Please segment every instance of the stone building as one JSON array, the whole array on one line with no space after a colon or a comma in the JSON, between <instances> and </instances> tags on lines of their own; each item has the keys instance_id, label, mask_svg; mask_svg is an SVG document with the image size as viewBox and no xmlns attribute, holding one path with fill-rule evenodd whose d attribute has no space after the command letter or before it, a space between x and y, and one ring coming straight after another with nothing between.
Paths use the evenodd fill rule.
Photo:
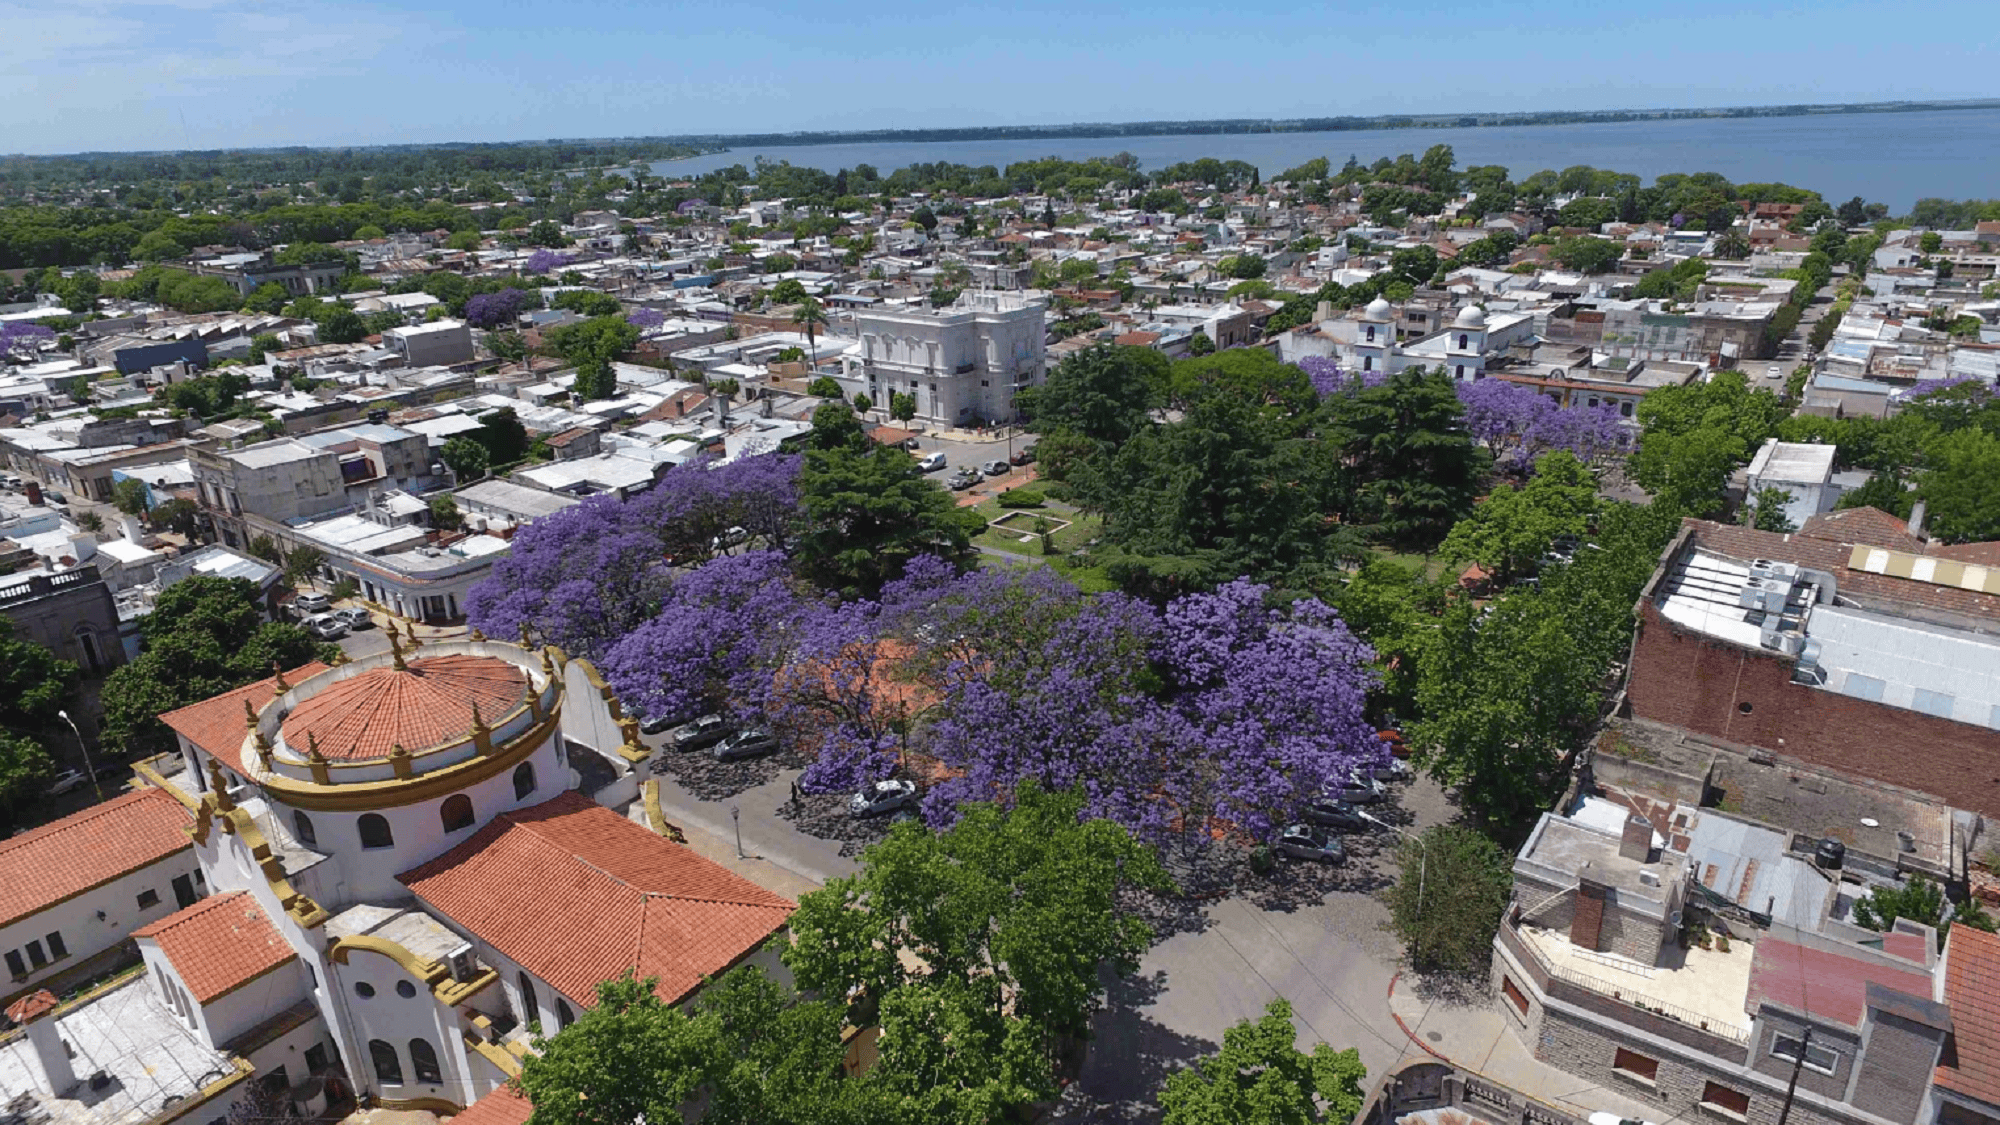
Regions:
<instances>
[{"instance_id":1,"label":"stone building","mask_svg":"<svg viewBox=\"0 0 2000 1125\"><path fill-rule=\"evenodd\" d=\"M1033 293L968 291L948 308L936 310L916 307L867 309L856 312L853 331L861 339L842 354L841 384L848 397L864 392L878 407L888 407L891 393L914 395L917 418L942 427L1013 419L1017 414L1013 398L1022 390L1040 384L1046 373L1045 302Z\"/></svg>"}]
</instances>

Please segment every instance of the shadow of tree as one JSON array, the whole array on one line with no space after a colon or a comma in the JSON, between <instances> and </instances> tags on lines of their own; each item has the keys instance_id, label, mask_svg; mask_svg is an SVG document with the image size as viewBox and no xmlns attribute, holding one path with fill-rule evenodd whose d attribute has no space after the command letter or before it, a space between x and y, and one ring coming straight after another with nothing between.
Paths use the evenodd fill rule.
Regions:
<instances>
[{"instance_id":1,"label":"shadow of tree","mask_svg":"<svg viewBox=\"0 0 2000 1125\"><path fill-rule=\"evenodd\" d=\"M1169 984L1164 971L1108 980L1105 1006L1093 1020L1091 1041L1080 1077L1070 1086L1048 1120L1066 1125L1138 1125L1159 1120L1158 1091L1170 1073L1221 1049L1216 1041L1172 1030L1154 1020L1145 1010L1153 1006Z\"/></svg>"},{"instance_id":2,"label":"shadow of tree","mask_svg":"<svg viewBox=\"0 0 2000 1125\"><path fill-rule=\"evenodd\" d=\"M788 768L798 768L804 764L800 756L788 750L764 757L730 762L719 762L706 750L679 752L667 746L654 752L650 765L651 772L671 777L692 796L705 801L726 799L772 781Z\"/></svg>"}]
</instances>

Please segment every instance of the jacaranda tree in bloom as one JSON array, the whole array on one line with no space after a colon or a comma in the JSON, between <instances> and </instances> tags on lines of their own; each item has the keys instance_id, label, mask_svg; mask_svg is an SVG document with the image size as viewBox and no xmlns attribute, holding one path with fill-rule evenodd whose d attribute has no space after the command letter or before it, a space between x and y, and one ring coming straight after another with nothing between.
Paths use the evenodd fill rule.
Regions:
<instances>
[{"instance_id":1,"label":"jacaranda tree in bloom","mask_svg":"<svg viewBox=\"0 0 2000 1125\"><path fill-rule=\"evenodd\" d=\"M512 549L466 597L469 623L491 634L512 637L525 625L537 639L558 645L572 655L598 660L617 642L654 617L681 566L709 559L728 530L738 526L767 546L781 549L796 513L796 456L762 453L719 466L704 460L675 467L652 489L627 501L598 496L522 528L512 541Z\"/></svg>"},{"instance_id":2,"label":"jacaranda tree in bloom","mask_svg":"<svg viewBox=\"0 0 2000 1125\"><path fill-rule=\"evenodd\" d=\"M1486 446L1500 465L1525 469L1544 453L1560 450L1569 452L1586 465L1620 448L1630 437L1614 406L1563 407L1552 398L1527 386L1496 378L1457 383L1457 393L1464 408L1467 431Z\"/></svg>"},{"instance_id":3,"label":"jacaranda tree in bloom","mask_svg":"<svg viewBox=\"0 0 2000 1125\"><path fill-rule=\"evenodd\" d=\"M600 669L623 702L647 716L667 716L679 722L709 711L749 714L765 705L774 667L781 663L790 627L808 610L788 579L788 560L778 551L761 550L713 559L678 578L664 594L658 613L607 649Z\"/></svg>"},{"instance_id":4,"label":"jacaranda tree in bloom","mask_svg":"<svg viewBox=\"0 0 2000 1125\"><path fill-rule=\"evenodd\" d=\"M526 294L519 289L505 288L492 293L477 294L467 299L465 307L465 319L471 326L482 329L495 329L510 326L526 306Z\"/></svg>"}]
</instances>

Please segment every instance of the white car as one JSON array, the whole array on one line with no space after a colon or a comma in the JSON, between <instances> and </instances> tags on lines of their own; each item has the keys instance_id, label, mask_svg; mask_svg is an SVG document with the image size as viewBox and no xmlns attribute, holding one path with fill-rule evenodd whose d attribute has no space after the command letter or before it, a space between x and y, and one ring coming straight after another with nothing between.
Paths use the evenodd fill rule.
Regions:
<instances>
[{"instance_id":1,"label":"white car","mask_svg":"<svg viewBox=\"0 0 2000 1125\"><path fill-rule=\"evenodd\" d=\"M925 456L917 461L920 471L928 473L940 470L946 467L947 461L946 455L940 451L935 451Z\"/></svg>"},{"instance_id":2,"label":"white car","mask_svg":"<svg viewBox=\"0 0 2000 1125\"><path fill-rule=\"evenodd\" d=\"M854 794L850 799L849 812L851 816L858 818L880 815L895 811L914 807L917 800L917 785L909 780L894 779L878 781Z\"/></svg>"},{"instance_id":3,"label":"white car","mask_svg":"<svg viewBox=\"0 0 2000 1125\"><path fill-rule=\"evenodd\" d=\"M87 779L84 774L76 770L66 770L56 776L47 788L46 793L52 796L67 793L83 785Z\"/></svg>"},{"instance_id":4,"label":"white car","mask_svg":"<svg viewBox=\"0 0 2000 1125\"><path fill-rule=\"evenodd\" d=\"M1635 1118L1625 1118L1615 1113L1607 1111L1598 1111L1590 1114L1587 1119L1588 1125L1652 1125L1654 1123Z\"/></svg>"},{"instance_id":5,"label":"white car","mask_svg":"<svg viewBox=\"0 0 2000 1125\"><path fill-rule=\"evenodd\" d=\"M291 604L301 615L313 615L325 613L331 607L331 598L324 593L310 592L297 595Z\"/></svg>"},{"instance_id":6,"label":"white car","mask_svg":"<svg viewBox=\"0 0 2000 1125\"><path fill-rule=\"evenodd\" d=\"M302 623L302 627L314 636L324 641L333 641L345 636L350 631L347 623L331 614L320 614L309 618Z\"/></svg>"}]
</instances>

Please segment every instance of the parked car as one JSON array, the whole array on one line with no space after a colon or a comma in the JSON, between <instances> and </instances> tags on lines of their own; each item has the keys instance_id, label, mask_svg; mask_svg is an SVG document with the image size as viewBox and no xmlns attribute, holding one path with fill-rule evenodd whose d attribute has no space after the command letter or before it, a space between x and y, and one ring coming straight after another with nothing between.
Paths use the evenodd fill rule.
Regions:
<instances>
[{"instance_id":1,"label":"parked car","mask_svg":"<svg viewBox=\"0 0 2000 1125\"><path fill-rule=\"evenodd\" d=\"M913 452L920 448L920 443L918 437L912 436L897 443L898 447Z\"/></svg>"},{"instance_id":2,"label":"parked car","mask_svg":"<svg viewBox=\"0 0 2000 1125\"><path fill-rule=\"evenodd\" d=\"M1301 815L1312 824L1342 832L1366 832L1371 824L1354 805L1327 797L1317 797L1307 800L1301 810Z\"/></svg>"},{"instance_id":3,"label":"parked car","mask_svg":"<svg viewBox=\"0 0 2000 1125\"><path fill-rule=\"evenodd\" d=\"M330 615L344 623L353 631L374 626L374 620L369 610L363 607L351 606L333 610Z\"/></svg>"},{"instance_id":4,"label":"parked car","mask_svg":"<svg viewBox=\"0 0 2000 1125\"><path fill-rule=\"evenodd\" d=\"M1278 853L1295 858L1327 863L1343 863L1346 858L1344 847L1340 839L1320 827L1301 823L1288 826L1281 831L1275 849Z\"/></svg>"},{"instance_id":5,"label":"parked car","mask_svg":"<svg viewBox=\"0 0 2000 1125\"><path fill-rule=\"evenodd\" d=\"M349 631L347 624L331 614L320 614L308 618L302 623L302 627L317 638L326 641L336 640L346 635Z\"/></svg>"},{"instance_id":6,"label":"parked car","mask_svg":"<svg viewBox=\"0 0 2000 1125\"><path fill-rule=\"evenodd\" d=\"M46 793L52 796L67 793L83 785L88 779L82 772L75 770L67 770L58 774L47 787Z\"/></svg>"},{"instance_id":7,"label":"parked car","mask_svg":"<svg viewBox=\"0 0 2000 1125\"><path fill-rule=\"evenodd\" d=\"M1005 475L1010 472L1011 468L1005 460L994 460L986 463L982 468L985 475L989 477L997 477Z\"/></svg>"},{"instance_id":8,"label":"parked car","mask_svg":"<svg viewBox=\"0 0 2000 1125\"><path fill-rule=\"evenodd\" d=\"M1037 450L1037 443L1030 443L1014 453L1010 460L1013 465L1022 466L1032 463L1036 460Z\"/></svg>"},{"instance_id":9,"label":"parked car","mask_svg":"<svg viewBox=\"0 0 2000 1125\"><path fill-rule=\"evenodd\" d=\"M1616 1113L1608 1111L1598 1111L1590 1114L1587 1119L1588 1125L1654 1125L1651 1122L1635 1118L1626 1118Z\"/></svg>"},{"instance_id":10,"label":"parked car","mask_svg":"<svg viewBox=\"0 0 2000 1125\"><path fill-rule=\"evenodd\" d=\"M670 715L663 713L641 719L639 726L640 731L645 734L658 734L674 724Z\"/></svg>"},{"instance_id":11,"label":"parked car","mask_svg":"<svg viewBox=\"0 0 2000 1125\"><path fill-rule=\"evenodd\" d=\"M711 546L714 551L721 552L741 544L749 538L749 532L744 528L738 526L729 528L712 540Z\"/></svg>"},{"instance_id":12,"label":"parked car","mask_svg":"<svg viewBox=\"0 0 2000 1125\"><path fill-rule=\"evenodd\" d=\"M777 739L766 730L751 728L729 735L716 744L711 752L717 761L745 760L774 753L779 749Z\"/></svg>"},{"instance_id":13,"label":"parked car","mask_svg":"<svg viewBox=\"0 0 2000 1125\"><path fill-rule=\"evenodd\" d=\"M292 603L295 610L304 615L313 615L327 612L331 606L331 600L328 595L315 592L308 592L296 596Z\"/></svg>"},{"instance_id":14,"label":"parked car","mask_svg":"<svg viewBox=\"0 0 2000 1125\"><path fill-rule=\"evenodd\" d=\"M1361 768L1361 774L1382 783L1393 783L1407 780L1414 774L1408 762L1398 758L1392 757L1381 763Z\"/></svg>"},{"instance_id":15,"label":"parked car","mask_svg":"<svg viewBox=\"0 0 2000 1125\"><path fill-rule=\"evenodd\" d=\"M949 479L948 484L949 488L954 491L961 491L971 488L980 479L977 473L963 470Z\"/></svg>"},{"instance_id":16,"label":"parked car","mask_svg":"<svg viewBox=\"0 0 2000 1125\"><path fill-rule=\"evenodd\" d=\"M689 751L709 747L726 737L730 731L729 725L722 716L715 714L705 714L684 725L675 735L673 741L676 750Z\"/></svg>"},{"instance_id":17,"label":"parked car","mask_svg":"<svg viewBox=\"0 0 2000 1125\"><path fill-rule=\"evenodd\" d=\"M57 491L49 490L43 493L44 502L50 505L57 506L66 506L68 503L67 497L62 493Z\"/></svg>"},{"instance_id":18,"label":"parked car","mask_svg":"<svg viewBox=\"0 0 2000 1125\"><path fill-rule=\"evenodd\" d=\"M1329 780L1324 787L1323 795L1341 801L1356 805L1372 804L1381 801L1385 794L1381 782L1367 777L1351 775L1346 778Z\"/></svg>"},{"instance_id":19,"label":"parked car","mask_svg":"<svg viewBox=\"0 0 2000 1125\"><path fill-rule=\"evenodd\" d=\"M858 818L881 815L902 809L914 808L917 800L917 786L910 780L893 779L878 781L854 794L850 799L849 810L850 816Z\"/></svg>"},{"instance_id":20,"label":"parked car","mask_svg":"<svg viewBox=\"0 0 2000 1125\"><path fill-rule=\"evenodd\" d=\"M947 463L946 455L942 452L938 451L929 454L919 459L918 464L920 471L928 473L945 468Z\"/></svg>"}]
</instances>

